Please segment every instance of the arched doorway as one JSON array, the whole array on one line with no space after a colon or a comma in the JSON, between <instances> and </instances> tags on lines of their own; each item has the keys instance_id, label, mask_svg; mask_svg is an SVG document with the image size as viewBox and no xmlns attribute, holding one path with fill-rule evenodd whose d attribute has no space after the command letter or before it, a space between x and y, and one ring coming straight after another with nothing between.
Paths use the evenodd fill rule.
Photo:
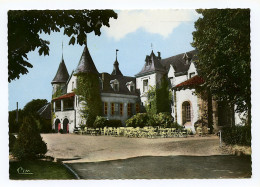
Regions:
<instances>
[{"instance_id":1,"label":"arched doorway","mask_svg":"<svg viewBox=\"0 0 260 187\"><path fill-rule=\"evenodd\" d=\"M69 121L66 117L63 121L63 133L69 133Z\"/></svg>"},{"instance_id":2,"label":"arched doorway","mask_svg":"<svg viewBox=\"0 0 260 187\"><path fill-rule=\"evenodd\" d=\"M182 107L182 125L183 125L188 122L191 122L191 107L189 102L188 101L184 101L186 102L183 102Z\"/></svg>"},{"instance_id":3,"label":"arched doorway","mask_svg":"<svg viewBox=\"0 0 260 187\"><path fill-rule=\"evenodd\" d=\"M61 123L59 119L56 119L55 122L55 132L58 133L61 127Z\"/></svg>"}]
</instances>

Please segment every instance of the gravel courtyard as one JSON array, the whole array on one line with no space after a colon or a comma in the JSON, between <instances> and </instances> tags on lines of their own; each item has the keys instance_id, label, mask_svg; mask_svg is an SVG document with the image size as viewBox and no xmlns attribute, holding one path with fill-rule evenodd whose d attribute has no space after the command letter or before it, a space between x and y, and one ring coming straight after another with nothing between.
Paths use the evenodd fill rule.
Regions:
<instances>
[{"instance_id":1,"label":"gravel courtyard","mask_svg":"<svg viewBox=\"0 0 260 187\"><path fill-rule=\"evenodd\" d=\"M64 162L72 163L83 162L92 162L105 161L130 158L144 156L174 156L179 155L200 156L223 155L219 146L219 140L217 136L201 137L175 138L154 138L156 139L138 138L115 137L109 136L92 136L69 134L42 134L43 139L47 144L48 150L47 155L55 158L56 159L68 159Z\"/></svg>"}]
</instances>

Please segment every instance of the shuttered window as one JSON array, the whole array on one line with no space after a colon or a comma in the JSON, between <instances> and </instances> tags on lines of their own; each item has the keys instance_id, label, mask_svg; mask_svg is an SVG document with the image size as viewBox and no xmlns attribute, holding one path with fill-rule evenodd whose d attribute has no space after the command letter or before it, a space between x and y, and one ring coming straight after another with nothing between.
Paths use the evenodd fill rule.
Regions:
<instances>
[{"instance_id":1,"label":"shuttered window","mask_svg":"<svg viewBox=\"0 0 260 187\"><path fill-rule=\"evenodd\" d=\"M140 107L139 103L136 103L136 113L139 113L140 111Z\"/></svg>"},{"instance_id":2,"label":"shuttered window","mask_svg":"<svg viewBox=\"0 0 260 187\"><path fill-rule=\"evenodd\" d=\"M104 115L107 115L107 108L108 110L107 106L107 102L104 102Z\"/></svg>"},{"instance_id":3,"label":"shuttered window","mask_svg":"<svg viewBox=\"0 0 260 187\"><path fill-rule=\"evenodd\" d=\"M128 112L128 116L132 115L131 114L131 110L132 106L131 108L131 103L128 103L127 112Z\"/></svg>"},{"instance_id":4,"label":"shuttered window","mask_svg":"<svg viewBox=\"0 0 260 187\"><path fill-rule=\"evenodd\" d=\"M123 113L123 103L120 103L120 114L122 117Z\"/></svg>"},{"instance_id":5,"label":"shuttered window","mask_svg":"<svg viewBox=\"0 0 260 187\"><path fill-rule=\"evenodd\" d=\"M114 115L115 110L115 106L114 103L111 103L111 115Z\"/></svg>"}]
</instances>

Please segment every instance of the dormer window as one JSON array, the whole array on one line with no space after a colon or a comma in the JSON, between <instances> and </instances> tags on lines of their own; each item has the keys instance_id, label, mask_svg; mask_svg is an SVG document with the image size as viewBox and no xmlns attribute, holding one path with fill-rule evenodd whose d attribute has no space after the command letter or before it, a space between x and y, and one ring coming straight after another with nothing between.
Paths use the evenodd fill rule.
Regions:
<instances>
[{"instance_id":1,"label":"dormer window","mask_svg":"<svg viewBox=\"0 0 260 187\"><path fill-rule=\"evenodd\" d=\"M119 84L115 82L114 85L114 89L115 91L119 91Z\"/></svg>"},{"instance_id":2,"label":"dormer window","mask_svg":"<svg viewBox=\"0 0 260 187\"><path fill-rule=\"evenodd\" d=\"M127 82L126 85L129 91L131 92L135 92L135 85L133 81L129 82Z\"/></svg>"},{"instance_id":3,"label":"dormer window","mask_svg":"<svg viewBox=\"0 0 260 187\"><path fill-rule=\"evenodd\" d=\"M134 92L134 85L130 85L130 92Z\"/></svg>"},{"instance_id":4,"label":"dormer window","mask_svg":"<svg viewBox=\"0 0 260 187\"><path fill-rule=\"evenodd\" d=\"M117 79L113 80L111 80L110 83L111 87L115 90L113 91L119 91L119 83Z\"/></svg>"}]
</instances>

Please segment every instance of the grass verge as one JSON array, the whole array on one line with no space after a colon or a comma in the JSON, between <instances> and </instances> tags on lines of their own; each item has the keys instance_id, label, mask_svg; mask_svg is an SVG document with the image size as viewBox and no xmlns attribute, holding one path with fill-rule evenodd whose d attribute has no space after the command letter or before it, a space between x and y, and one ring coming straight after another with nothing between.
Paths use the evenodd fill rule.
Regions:
<instances>
[{"instance_id":1,"label":"grass verge","mask_svg":"<svg viewBox=\"0 0 260 187\"><path fill-rule=\"evenodd\" d=\"M62 180L71 179L75 179L75 176L64 166L60 163L53 162L49 161L36 160L34 161L15 161L9 162L9 178L15 180L31 180L40 179L38 180L45 179L64 179Z\"/></svg>"}]
</instances>

